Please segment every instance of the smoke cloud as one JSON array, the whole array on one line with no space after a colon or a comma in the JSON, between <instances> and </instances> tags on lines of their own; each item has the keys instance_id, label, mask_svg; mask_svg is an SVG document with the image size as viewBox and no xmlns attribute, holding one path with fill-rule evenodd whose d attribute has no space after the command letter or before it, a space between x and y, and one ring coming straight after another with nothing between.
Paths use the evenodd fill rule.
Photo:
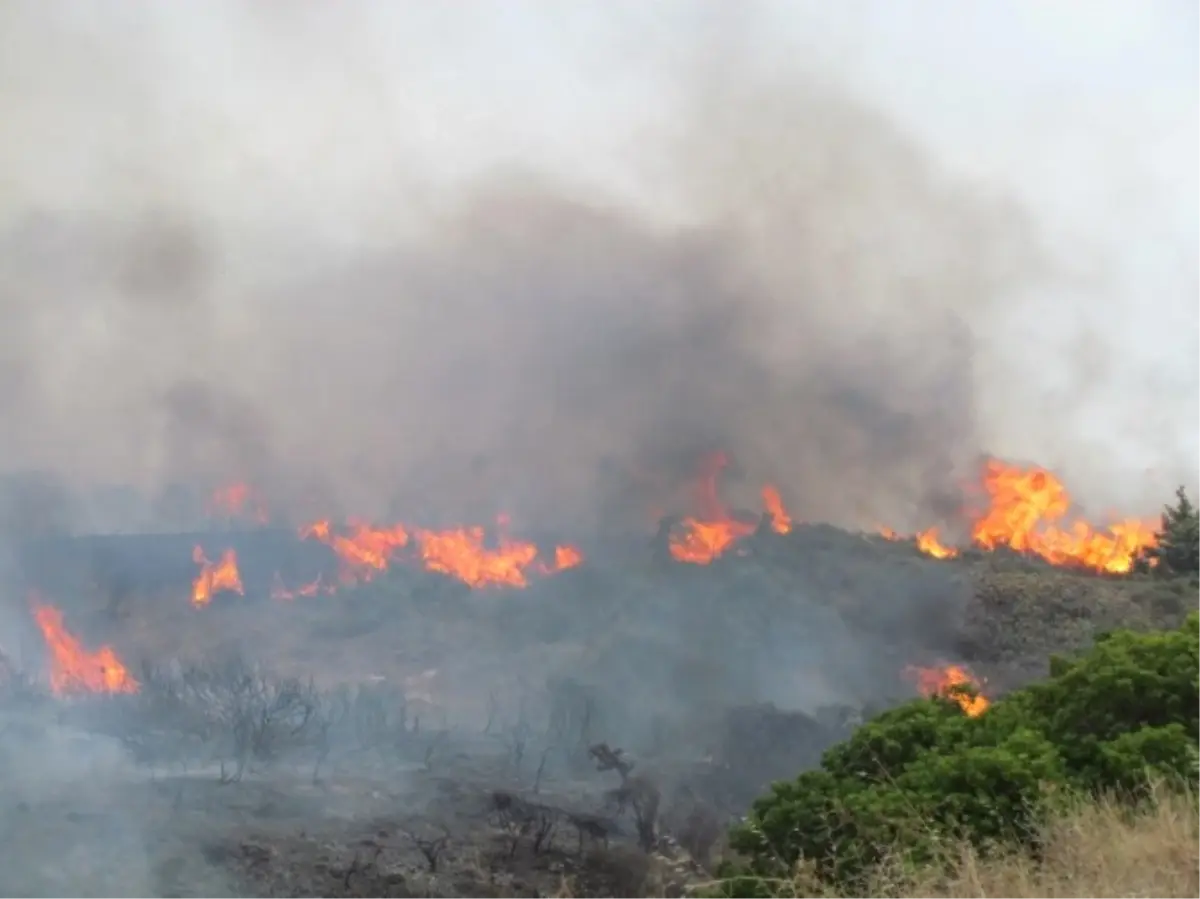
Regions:
<instances>
[{"instance_id":1,"label":"smoke cloud","mask_svg":"<svg viewBox=\"0 0 1200 899\"><path fill-rule=\"evenodd\" d=\"M638 89L617 62L630 30L607 53L583 53L574 85L597 85L594 116L550 81L521 82L535 66L507 45L513 71L498 69L482 31L457 23L441 57L420 49L450 15L382 5L290 6L288 17L247 5L211 3L196 9L15 3L0 12L0 186L7 211L0 222L0 409L8 426L0 468L50 471L79 485L128 484L162 498L173 485L248 480L262 486L276 509L470 521L507 511L519 523L567 530L644 522L649 509L681 504L698 455L719 447L736 459L730 498L749 504L762 480L776 482L799 517L851 524L921 525L953 515L959 483L983 451L1052 447L1051 464L1078 464L1096 483L1110 472L1066 425L1044 420L1041 443L1018 440L1030 408L1046 409L1049 381L1061 412L1108 349L1097 344L1015 371L1013 308L1079 288L1020 191L955 170L886 103L821 67L756 65L752 16L723 31L681 30L665 63L629 65L651 86ZM1195 440L1168 440L1183 426L1153 407L1161 456L1149 461L1173 477L1190 463ZM579 21L548 17L568 53L580 48ZM669 27L645 22L652 45ZM1161 406L1179 409L1177 389Z\"/></svg>"}]
</instances>

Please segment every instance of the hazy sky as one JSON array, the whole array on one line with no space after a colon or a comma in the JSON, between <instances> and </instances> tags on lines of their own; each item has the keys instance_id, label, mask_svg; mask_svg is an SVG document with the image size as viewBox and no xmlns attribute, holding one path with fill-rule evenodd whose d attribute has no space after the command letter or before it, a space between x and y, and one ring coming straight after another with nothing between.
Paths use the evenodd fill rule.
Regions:
<instances>
[{"instance_id":1,"label":"hazy sky","mask_svg":"<svg viewBox=\"0 0 1200 899\"><path fill-rule=\"evenodd\" d=\"M1164 483L1197 470L1200 196L1197 8L1184 0L1065 2L1002 0L894 2L510 2L473 5L347 2L153 4L8 2L0 13L0 216L11 222L30 210L136 210L165 197L211 227L232 255L245 235L285 231L290 242L357 247L386 244L437 205L437 188L503 163L522 163L595 183L595 192L672 215L674 203L641 140L680 97L680 72L752 65L766 74L800 70L850 87L889 112L951 170L1026 204L1059 269L1053 288L1013 297L1000 353L991 355L978 387L995 426L994 451L1073 466L1086 480L1153 466ZM1094 369L1094 383L1081 390L1080 361ZM1147 392L1159 397L1147 421L1141 410ZM993 389L1019 375L1023 390ZM280 267L304 265L288 252Z\"/></svg>"}]
</instances>

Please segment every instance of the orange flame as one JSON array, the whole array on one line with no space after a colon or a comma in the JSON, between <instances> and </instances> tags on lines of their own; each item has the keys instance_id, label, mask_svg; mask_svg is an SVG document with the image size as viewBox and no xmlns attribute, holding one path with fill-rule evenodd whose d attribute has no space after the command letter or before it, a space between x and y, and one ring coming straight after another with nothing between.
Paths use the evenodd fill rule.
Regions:
<instances>
[{"instance_id":1,"label":"orange flame","mask_svg":"<svg viewBox=\"0 0 1200 899\"><path fill-rule=\"evenodd\" d=\"M704 461L697 487L697 501L702 517L689 517L682 519L678 532L670 536L669 548L672 558L678 561L696 564L709 564L737 541L753 533L757 529L754 524L732 517L718 496L717 478L728 463L727 455L717 452ZM770 517L771 528L777 533L786 534L792 529L792 521L783 504L777 489L769 485L762 489L763 505Z\"/></svg>"},{"instance_id":2,"label":"orange flame","mask_svg":"<svg viewBox=\"0 0 1200 899\"><path fill-rule=\"evenodd\" d=\"M943 545L938 539L938 527L933 527L917 534L915 540L920 551L935 558L942 559L952 558L958 555L957 549Z\"/></svg>"},{"instance_id":3,"label":"orange flame","mask_svg":"<svg viewBox=\"0 0 1200 899\"><path fill-rule=\"evenodd\" d=\"M206 503L205 512L208 517L247 520L259 524L267 524L269 517L265 503L257 491L247 484L239 482L217 488Z\"/></svg>"},{"instance_id":4,"label":"orange flame","mask_svg":"<svg viewBox=\"0 0 1200 899\"><path fill-rule=\"evenodd\" d=\"M576 548L568 545L560 545L555 547L555 558L553 570L558 571L566 570L580 565L584 560L583 554Z\"/></svg>"},{"instance_id":5,"label":"orange flame","mask_svg":"<svg viewBox=\"0 0 1200 899\"><path fill-rule=\"evenodd\" d=\"M347 585L368 581L388 568L396 551L408 545L410 539L408 530L400 525L382 528L376 528L359 521L350 521L348 534L334 533L329 520L321 520L302 528L299 534L303 540L311 537L327 544L334 551L339 563L339 579L342 584Z\"/></svg>"},{"instance_id":6,"label":"orange flame","mask_svg":"<svg viewBox=\"0 0 1200 899\"><path fill-rule=\"evenodd\" d=\"M793 523L789 514L784 506L778 490L770 485L765 485L762 490L763 506L770 518L771 526L774 531L779 534L786 534L791 531Z\"/></svg>"},{"instance_id":7,"label":"orange flame","mask_svg":"<svg viewBox=\"0 0 1200 899\"><path fill-rule=\"evenodd\" d=\"M1156 522L1129 519L1114 523L1101 530L1079 519L1062 528L1055 523L1067 516L1071 502L1065 487L1052 473L1036 467L1024 470L990 459L983 473L983 487L989 498L988 509L974 522L971 540L985 550L1005 546L1017 552L1032 552L1056 565L1073 564L1113 573L1128 572L1142 550L1156 545Z\"/></svg>"},{"instance_id":8,"label":"orange flame","mask_svg":"<svg viewBox=\"0 0 1200 899\"><path fill-rule=\"evenodd\" d=\"M220 591L228 591L244 595L244 591L237 565L237 558L234 549L226 549L222 555L220 562L214 564L208 560L201 546L197 545L193 551L193 561L202 568L193 583L192 602L196 607L202 607L210 603L214 595Z\"/></svg>"},{"instance_id":9,"label":"orange flame","mask_svg":"<svg viewBox=\"0 0 1200 899\"><path fill-rule=\"evenodd\" d=\"M538 560L539 550L534 543L510 539L505 533L508 522L503 516L498 523L498 532L495 549L486 547L484 528L473 527L439 531L418 530L415 535L425 569L453 576L474 588L492 585L527 586L526 572L531 570L541 574L549 574L579 565L584 558L578 550L569 546L556 546L554 561L549 564Z\"/></svg>"},{"instance_id":10,"label":"orange flame","mask_svg":"<svg viewBox=\"0 0 1200 899\"><path fill-rule=\"evenodd\" d=\"M1062 483L1049 471L1036 467L1024 469L991 458L985 464L982 476L982 487L987 499L986 509L974 516L971 532L972 544L988 551L1005 547L1017 552L1036 554L1052 564L1078 566L1111 573L1128 572L1141 551L1156 545L1156 521L1128 519L1099 528L1081 519L1059 526L1071 508L1070 496ZM936 527L914 535L919 550L940 560L958 555L958 550L940 543ZM881 527L879 532L890 539L898 539L894 531Z\"/></svg>"},{"instance_id":11,"label":"orange flame","mask_svg":"<svg viewBox=\"0 0 1200 899\"><path fill-rule=\"evenodd\" d=\"M949 665L941 668L927 668L912 666L905 669L907 674L914 680L919 691L925 696L942 696L954 700L968 717L978 717L990 706L990 701L979 691L980 685L976 678L963 667L956 665ZM962 687L968 687L971 691L963 691Z\"/></svg>"},{"instance_id":12,"label":"orange flame","mask_svg":"<svg viewBox=\"0 0 1200 899\"><path fill-rule=\"evenodd\" d=\"M425 569L455 577L473 587L493 585L526 586L528 571L546 575L580 565L584 555L573 546L556 546L552 563L539 560L539 548L532 543L510 539L503 533L508 521L501 517L499 524L500 534L495 548L486 546L485 529L477 526L445 530L413 529L400 525L378 528L359 522L353 523L349 534L335 533L329 521L319 521L300 529L301 538L315 538L331 547L340 562L339 580L344 586L366 581L388 568L404 549L415 543L415 557ZM282 589L275 594L282 598L330 591L328 587L309 585L294 593Z\"/></svg>"},{"instance_id":13,"label":"orange flame","mask_svg":"<svg viewBox=\"0 0 1200 899\"><path fill-rule=\"evenodd\" d=\"M141 686L130 674L112 647L105 645L93 652L87 651L76 638L65 629L62 612L54 606L39 603L34 600L33 615L50 652L50 687L56 695L93 692L106 693L135 693Z\"/></svg>"}]
</instances>

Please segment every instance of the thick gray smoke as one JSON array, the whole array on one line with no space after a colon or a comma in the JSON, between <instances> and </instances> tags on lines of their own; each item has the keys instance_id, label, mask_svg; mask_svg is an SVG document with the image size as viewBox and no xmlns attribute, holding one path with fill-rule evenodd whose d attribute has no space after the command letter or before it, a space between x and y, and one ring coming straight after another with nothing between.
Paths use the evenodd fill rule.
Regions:
<instances>
[{"instance_id":1,"label":"thick gray smoke","mask_svg":"<svg viewBox=\"0 0 1200 899\"><path fill-rule=\"evenodd\" d=\"M0 402L7 428L0 461L6 469L48 469L82 484L127 483L159 495L171 484L259 483L279 510L475 520L503 511L550 528L645 520L648 507L668 505L703 451L721 447L739 463L747 491L774 480L799 516L845 523L923 524L954 511L956 484L999 429L980 418L978 366L995 356L998 313L1058 277L1020 203L955 176L873 101L809 73L754 73L749 54L713 55L710 36L673 69L669 91L644 98L656 111L626 149L654 182L654 201L639 202L570 164L488 163L417 159L408 138L438 126L437 107L403 88L418 61L395 63L377 34L402 35L396 14L363 5L337 15L314 4L287 21L247 6L214 5L186 12L128 6L117 16L73 4L5 6L0 88L9 207L0 236ZM498 117L453 122L478 151ZM1037 393L1032 374L1008 396Z\"/></svg>"}]
</instances>

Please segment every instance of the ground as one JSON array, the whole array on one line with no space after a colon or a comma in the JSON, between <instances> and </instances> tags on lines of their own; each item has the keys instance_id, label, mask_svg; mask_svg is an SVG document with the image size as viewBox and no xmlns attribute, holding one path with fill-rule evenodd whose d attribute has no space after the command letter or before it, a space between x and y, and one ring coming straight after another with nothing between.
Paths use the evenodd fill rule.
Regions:
<instances>
[{"instance_id":1,"label":"ground","mask_svg":"<svg viewBox=\"0 0 1200 899\"><path fill-rule=\"evenodd\" d=\"M186 577L131 563L115 576L111 557L66 546L54 565L28 564L30 586L64 610L66 626L89 647L112 644L142 687L133 695L54 697L14 677L2 705L0 893L31 895L670 895L702 880L726 824L768 785L811 764L870 711L916 695L908 667L965 662L994 696L1045 673L1050 653L1081 648L1106 628L1174 625L1197 600L1189 585L1060 569L1012 555L970 553L946 562L920 555L911 544L820 527L800 527L786 537L764 533L708 567L673 564L652 546L594 555L586 565L517 589L474 591L438 575L402 570L335 596L272 601L265 586L277 560L242 549L248 590L197 609L188 602ZM40 674L47 663L36 631L25 621L16 668ZM653 834L639 838L638 815L653 818ZM628 773L601 762L614 757L635 762ZM28 616L21 602L13 602L4 622ZM161 556L160 540L145 555Z\"/></svg>"}]
</instances>

